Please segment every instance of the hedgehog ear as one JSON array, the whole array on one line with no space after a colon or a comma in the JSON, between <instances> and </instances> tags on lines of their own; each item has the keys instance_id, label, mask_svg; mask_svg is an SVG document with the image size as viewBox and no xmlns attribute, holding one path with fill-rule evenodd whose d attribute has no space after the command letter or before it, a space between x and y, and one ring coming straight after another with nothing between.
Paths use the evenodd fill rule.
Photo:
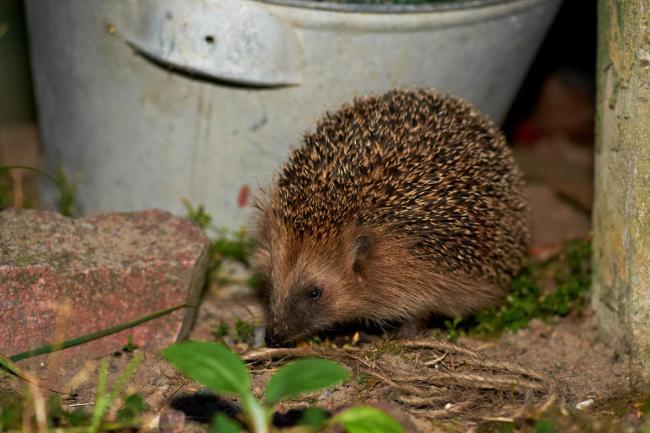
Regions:
<instances>
[{"instance_id":1,"label":"hedgehog ear","mask_svg":"<svg viewBox=\"0 0 650 433\"><path fill-rule=\"evenodd\" d=\"M361 234L356 237L354 248L354 253L353 272L360 272L364 268L367 261L371 253L374 241L371 235L367 234Z\"/></svg>"}]
</instances>

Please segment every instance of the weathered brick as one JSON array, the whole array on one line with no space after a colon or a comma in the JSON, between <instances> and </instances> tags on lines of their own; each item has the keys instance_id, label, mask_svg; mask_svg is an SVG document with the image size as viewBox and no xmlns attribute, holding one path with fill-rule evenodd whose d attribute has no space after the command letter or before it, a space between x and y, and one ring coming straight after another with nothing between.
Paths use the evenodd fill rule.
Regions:
<instances>
[{"instance_id":1,"label":"weathered brick","mask_svg":"<svg viewBox=\"0 0 650 433\"><path fill-rule=\"evenodd\" d=\"M209 243L205 235L188 221L159 210L127 213L115 213L77 219L67 218L53 212L26 210L8 210L0 212L0 352L10 355L63 338L67 339L110 327L189 300L196 301L200 293L206 269ZM104 355L120 349L130 335L139 346L149 350L163 348L188 332L194 317L194 309L184 309L114 335L63 351L66 359L80 355L86 358ZM71 310L64 315L59 307L70 300ZM63 335L56 335L60 327Z\"/></svg>"}]
</instances>

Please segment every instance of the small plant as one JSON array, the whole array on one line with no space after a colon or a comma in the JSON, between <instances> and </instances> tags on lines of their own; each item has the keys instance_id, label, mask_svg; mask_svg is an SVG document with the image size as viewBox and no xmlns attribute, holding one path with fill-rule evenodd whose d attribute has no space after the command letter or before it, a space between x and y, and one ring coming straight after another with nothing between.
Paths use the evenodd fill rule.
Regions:
<instances>
[{"instance_id":1,"label":"small plant","mask_svg":"<svg viewBox=\"0 0 650 433\"><path fill-rule=\"evenodd\" d=\"M0 179L0 210L5 209L9 204L9 200L10 190L6 184Z\"/></svg>"},{"instance_id":2,"label":"small plant","mask_svg":"<svg viewBox=\"0 0 650 433\"><path fill-rule=\"evenodd\" d=\"M461 317L457 317L452 320L444 320L444 324L447 329L447 339L452 342L457 340L461 334L461 330L458 329L459 324L463 321Z\"/></svg>"},{"instance_id":3,"label":"small plant","mask_svg":"<svg viewBox=\"0 0 650 433\"><path fill-rule=\"evenodd\" d=\"M54 178L58 187L59 193L57 201L57 209L63 216L73 217L77 215L76 194L76 185L72 182L70 180L63 169L59 169Z\"/></svg>"},{"instance_id":4,"label":"small plant","mask_svg":"<svg viewBox=\"0 0 650 433\"><path fill-rule=\"evenodd\" d=\"M114 383L109 392L107 393L108 361L105 357L100 364L95 401L94 410L91 417L89 431L91 433L95 433L99 431L105 416L111 408L116 400L122 392L126 384L133 374L144 358L142 354L138 353L134 357L126 366Z\"/></svg>"},{"instance_id":5,"label":"small plant","mask_svg":"<svg viewBox=\"0 0 650 433\"><path fill-rule=\"evenodd\" d=\"M204 205L199 205L195 208L188 199L183 199L182 202L186 210L186 218L190 220L204 231L211 227L212 223L212 218L205 210Z\"/></svg>"},{"instance_id":6,"label":"small plant","mask_svg":"<svg viewBox=\"0 0 650 433\"><path fill-rule=\"evenodd\" d=\"M124 393L126 385L144 358L142 353L136 352L110 388L108 388L108 359L103 359L100 364L93 413L88 413L80 409L69 411L63 409L58 396L51 397L46 402L40 393L37 379L32 374L18 366L17 361L69 348L132 328L138 325L170 313L186 306L184 303L166 309L157 311L146 316L102 330L60 342L48 344L9 357L0 353L0 379L4 375L12 375L29 385L30 391L11 398L7 395L0 395L0 432L7 431L19 432L25 427L27 432L36 430L31 423L36 422L39 432L51 427L60 433L127 431L139 430L143 425L142 415L144 411L144 401L138 394L127 395L118 410L117 402ZM134 350L134 343L130 338L126 345ZM115 419L108 419L112 413L116 413ZM30 414L35 414L35 420L31 418Z\"/></svg>"},{"instance_id":7,"label":"small plant","mask_svg":"<svg viewBox=\"0 0 650 433\"><path fill-rule=\"evenodd\" d=\"M223 338L227 336L229 332L229 327L227 323L223 321L220 321L220 322L212 332L212 334L215 338L215 339L219 341L223 340Z\"/></svg>"},{"instance_id":8,"label":"small plant","mask_svg":"<svg viewBox=\"0 0 650 433\"><path fill-rule=\"evenodd\" d=\"M207 213L203 205L194 206L187 199L183 199L183 204L186 209L186 217L203 230L207 235L211 237L210 254L210 259L206 281L209 281L211 275L219 269L225 259L233 260L249 267L249 258L253 251L255 244L243 229L237 231L233 231L223 228L218 228L214 225L212 216ZM259 279L255 274L245 282L252 287L259 287L261 284Z\"/></svg>"},{"instance_id":9,"label":"small plant","mask_svg":"<svg viewBox=\"0 0 650 433\"><path fill-rule=\"evenodd\" d=\"M79 409L72 411L64 410L58 395L52 396L45 402L42 396L35 393L27 393L21 398L0 398L0 431L34 431L33 422L50 428L54 428L61 433L69 432L88 432L93 433L109 431L139 429L142 425L142 416L144 409L144 402L139 395L133 394L126 396L123 403L116 412L116 416L114 420L109 419L109 415L123 393L125 387L144 358L141 353L137 353L129 362L109 389L108 384L108 359L103 359L100 364L94 407L93 411L89 413ZM9 370L14 372L19 377L29 381L31 387L37 387L35 378L15 365L11 365ZM36 415L34 419L24 417L29 413Z\"/></svg>"},{"instance_id":10,"label":"small plant","mask_svg":"<svg viewBox=\"0 0 650 433\"><path fill-rule=\"evenodd\" d=\"M225 257L248 266L250 257L253 251L255 244L253 240L248 237L247 233L243 230L235 231L231 231L224 229L217 229L218 236L213 241L211 249L212 255L216 262L220 264Z\"/></svg>"},{"instance_id":11,"label":"small plant","mask_svg":"<svg viewBox=\"0 0 650 433\"><path fill-rule=\"evenodd\" d=\"M271 431L272 408L281 401L339 383L348 378L348 371L338 364L324 359L302 359L294 361L281 368L270 378L264 389L266 408L250 391L251 379L245 364L224 345L215 343L194 341L185 341L173 345L164 350L163 354L178 370L216 392L239 396L243 410L243 422L251 433L267 433ZM404 433L403 428L395 420L378 409L360 406L345 410L328 419L323 411L315 408L306 410L301 422L305 432L317 432L339 424L349 433L383 432L388 433ZM218 413L213 420L212 431L222 433L236 433L241 431L241 425L223 414Z\"/></svg>"},{"instance_id":12,"label":"small plant","mask_svg":"<svg viewBox=\"0 0 650 433\"><path fill-rule=\"evenodd\" d=\"M132 336L129 336L125 345L123 345L122 350L127 353L131 353L138 349L138 345L134 343Z\"/></svg>"},{"instance_id":13,"label":"small plant","mask_svg":"<svg viewBox=\"0 0 650 433\"><path fill-rule=\"evenodd\" d=\"M245 265L249 265L249 258L253 250L255 244L243 229L234 231L214 226L212 216L207 213L203 205L193 206L188 200L184 199L183 204L186 209L186 217L199 227L205 232L213 237L211 248L211 257L213 258L214 264L218 266L225 257L241 263Z\"/></svg>"},{"instance_id":14,"label":"small plant","mask_svg":"<svg viewBox=\"0 0 650 433\"><path fill-rule=\"evenodd\" d=\"M48 173L42 170L27 166L13 165L11 166L0 166L0 173L7 171L18 169L33 171L43 176L53 182L56 186L58 191L57 206L57 210L64 216L72 217L76 215L76 185L70 181L65 172L61 169L54 175ZM3 185L0 189L0 210L8 205L8 197L9 193Z\"/></svg>"},{"instance_id":15,"label":"small plant","mask_svg":"<svg viewBox=\"0 0 650 433\"><path fill-rule=\"evenodd\" d=\"M254 333L255 329L253 325L245 321L238 317L237 316L235 323L235 327L237 335L240 341L247 343L252 343L254 337Z\"/></svg>"},{"instance_id":16,"label":"small plant","mask_svg":"<svg viewBox=\"0 0 650 433\"><path fill-rule=\"evenodd\" d=\"M357 384L359 385L363 385L365 384L367 380L367 376L364 374L362 373L357 376Z\"/></svg>"}]
</instances>

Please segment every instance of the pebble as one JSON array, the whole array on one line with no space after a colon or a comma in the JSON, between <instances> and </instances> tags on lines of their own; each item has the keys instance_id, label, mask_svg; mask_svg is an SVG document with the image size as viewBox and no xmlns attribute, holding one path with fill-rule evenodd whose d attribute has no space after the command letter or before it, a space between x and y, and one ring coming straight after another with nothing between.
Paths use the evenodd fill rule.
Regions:
<instances>
[{"instance_id":1,"label":"pebble","mask_svg":"<svg viewBox=\"0 0 650 433\"><path fill-rule=\"evenodd\" d=\"M580 402L575 405L577 406L575 406L577 410L581 411L587 408L593 404L594 402L594 400L593 399L589 399Z\"/></svg>"}]
</instances>

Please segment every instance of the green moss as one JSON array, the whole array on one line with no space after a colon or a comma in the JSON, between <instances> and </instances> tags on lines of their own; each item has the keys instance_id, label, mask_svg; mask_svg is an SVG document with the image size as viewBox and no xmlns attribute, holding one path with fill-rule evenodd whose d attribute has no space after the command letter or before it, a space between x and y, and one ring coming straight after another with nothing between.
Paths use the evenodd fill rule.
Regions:
<instances>
[{"instance_id":1,"label":"green moss","mask_svg":"<svg viewBox=\"0 0 650 433\"><path fill-rule=\"evenodd\" d=\"M586 304L587 296L591 283L591 242L584 240L577 240L568 243L558 255L542 263L529 263L513 281L510 291L503 305L481 311L474 318L474 323L467 329L471 333L481 336L493 336L505 330L514 331L526 327L532 318L546 319L558 316L564 316L574 310L580 310ZM552 291L543 291L541 281L550 274L556 288Z\"/></svg>"}]
</instances>

